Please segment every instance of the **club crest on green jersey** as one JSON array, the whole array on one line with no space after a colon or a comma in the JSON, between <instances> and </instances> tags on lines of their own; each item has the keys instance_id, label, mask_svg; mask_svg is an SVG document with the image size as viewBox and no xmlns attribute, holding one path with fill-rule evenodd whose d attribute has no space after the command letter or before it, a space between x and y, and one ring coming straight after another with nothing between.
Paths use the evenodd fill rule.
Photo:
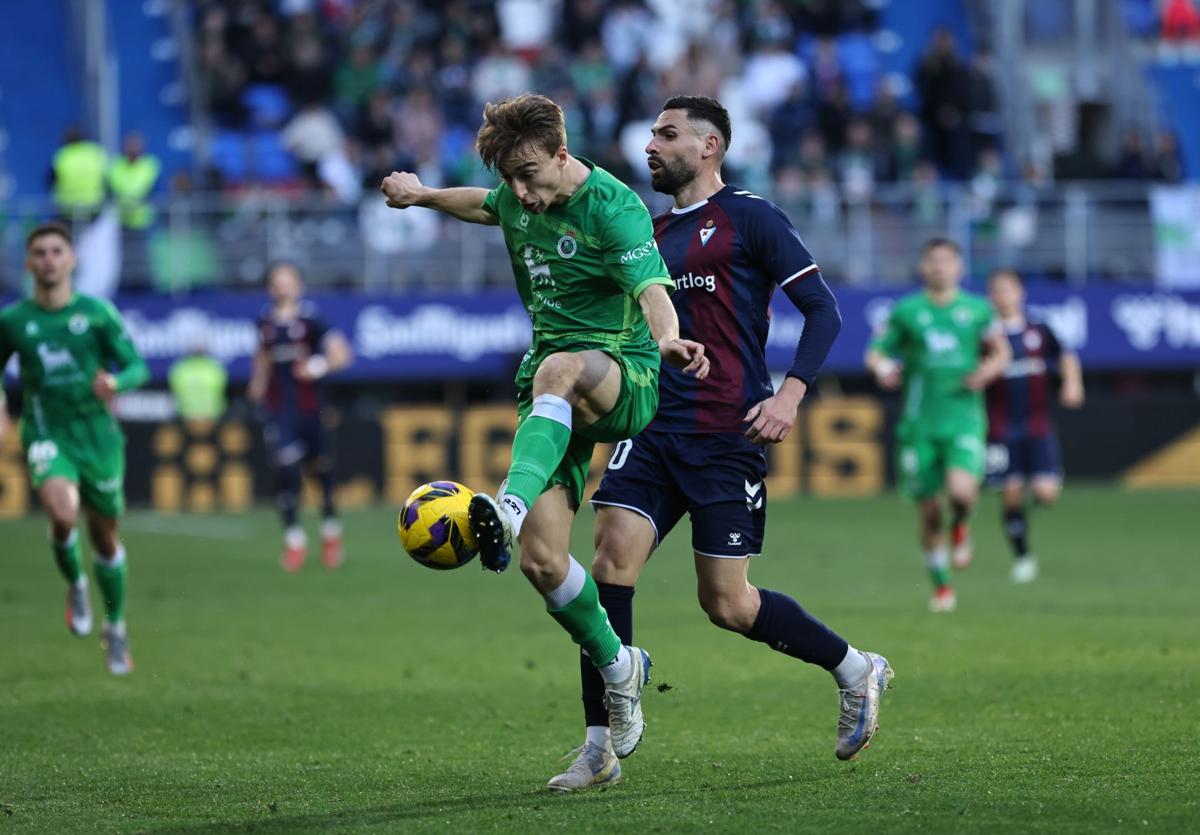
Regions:
<instances>
[{"instance_id":1,"label":"club crest on green jersey","mask_svg":"<svg viewBox=\"0 0 1200 835\"><path fill-rule=\"evenodd\" d=\"M578 245L573 235L567 233L559 239L557 245L557 251L560 257L567 259L571 258L577 253Z\"/></svg>"},{"instance_id":2,"label":"club crest on green jersey","mask_svg":"<svg viewBox=\"0 0 1200 835\"><path fill-rule=\"evenodd\" d=\"M70 332L76 335L81 335L87 331L89 326L89 322L87 316L82 313L76 313L68 320L68 328Z\"/></svg>"}]
</instances>

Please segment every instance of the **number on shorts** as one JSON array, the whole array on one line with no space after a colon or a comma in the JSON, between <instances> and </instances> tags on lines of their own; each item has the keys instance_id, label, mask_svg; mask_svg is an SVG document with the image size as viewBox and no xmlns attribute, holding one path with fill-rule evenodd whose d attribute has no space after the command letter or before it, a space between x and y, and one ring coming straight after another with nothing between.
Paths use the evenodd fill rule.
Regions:
<instances>
[{"instance_id":1,"label":"number on shorts","mask_svg":"<svg viewBox=\"0 0 1200 835\"><path fill-rule=\"evenodd\" d=\"M613 470L619 470L626 462L629 454L632 448L632 439L625 439L616 444L608 465L608 469Z\"/></svg>"},{"instance_id":2,"label":"number on shorts","mask_svg":"<svg viewBox=\"0 0 1200 835\"><path fill-rule=\"evenodd\" d=\"M43 441L37 441L31 444L28 450L28 462L32 465L45 465L59 455L55 441L45 440Z\"/></svg>"},{"instance_id":3,"label":"number on shorts","mask_svg":"<svg viewBox=\"0 0 1200 835\"><path fill-rule=\"evenodd\" d=\"M989 474L996 475L1005 473L1009 467L1009 451L1007 445L1003 444L988 444L986 451L986 469Z\"/></svg>"}]
</instances>

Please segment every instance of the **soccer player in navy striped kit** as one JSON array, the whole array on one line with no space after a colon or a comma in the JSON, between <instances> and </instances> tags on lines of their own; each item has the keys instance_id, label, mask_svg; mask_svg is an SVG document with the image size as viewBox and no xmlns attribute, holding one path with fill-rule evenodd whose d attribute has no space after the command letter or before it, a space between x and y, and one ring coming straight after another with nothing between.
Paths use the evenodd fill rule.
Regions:
<instances>
[{"instance_id":1,"label":"soccer player in navy striped kit","mask_svg":"<svg viewBox=\"0 0 1200 835\"><path fill-rule=\"evenodd\" d=\"M303 282L298 266L284 261L269 268L266 283L271 302L258 321L259 345L253 360L252 374L247 389L247 398L265 412L265 434L275 467L277 500L284 526L283 570L292 573L301 569L307 557L307 537L298 517L302 480L301 464L311 463L322 489L322 562L327 569L337 569L344 560L341 526L334 501L333 452L320 416L324 403L323 379L350 364L354 356L346 337L326 324L314 304L303 299Z\"/></svg>"},{"instance_id":2,"label":"soccer player in navy striped kit","mask_svg":"<svg viewBox=\"0 0 1200 835\"><path fill-rule=\"evenodd\" d=\"M1025 294L1020 276L1011 269L1000 269L989 278L989 295L1010 343L1013 359L1004 374L986 389L989 431L986 461L989 482L1002 490L1004 526L1015 556L1010 578L1016 583L1030 583L1037 577L1038 563L1029 546L1027 513L1025 507L1027 486L1037 504L1045 507L1056 502L1061 492L1062 472L1058 443L1050 411L1052 367L1056 367L1061 379L1059 402L1066 408L1079 408L1085 400L1081 366L1078 355L1064 348L1048 324L1028 318L1024 305Z\"/></svg>"},{"instance_id":3,"label":"soccer player in navy striped kit","mask_svg":"<svg viewBox=\"0 0 1200 835\"><path fill-rule=\"evenodd\" d=\"M646 149L654 189L673 196L676 207L655 219L655 240L676 285L673 300L684 336L704 343L712 365L708 378L702 381L663 367L658 415L640 435L617 444L603 480L591 502L597 510L596 555L592 570L604 608L622 641L632 641L634 584L654 549L687 512L690 516L700 603L713 623L834 673L841 697L836 756L850 760L868 743L876 728L880 698L893 672L883 656L858 651L785 594L755 587L747 581L749 557L759 554L766 524L765 445L782 441L793 427L798 409L841 327L837 303L792 224L776 206L749 192L723 183L719 171L732 134L728 113L716 100L703 97L674 97L665 103ZM570 768L550 780L549 789L566 792L611 784L621 778L620 766L609 747L601 681L585 658L581 664L586 738ZM779 287L806 317L794 364L778 393L773 393L765 359L770 297Z\"/></svg>"}]
</instances>

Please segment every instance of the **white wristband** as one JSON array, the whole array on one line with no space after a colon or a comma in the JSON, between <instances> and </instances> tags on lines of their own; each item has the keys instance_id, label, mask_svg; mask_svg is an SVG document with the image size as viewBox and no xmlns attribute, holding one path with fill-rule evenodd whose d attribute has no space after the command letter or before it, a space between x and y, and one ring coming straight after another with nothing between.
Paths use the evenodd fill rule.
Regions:
<instances>
[{"instance_id":1,"label":"white wristband","mask_svg":"<svg viewBox=\"0 0 1200 835\"><path fill-rule=\"evenodd\" d=\"M895 372L898 367L898 363L891 358L883 357L877 361L875 371L878 376L889 376Z\"/></svg>"},{"instance_id":2,"label":"white wristband","mask_svg":"<svg viewBox=\"0 0 1200 835\"><path fill-rule=\"evenodd\" d=\"M306 360L305 367L307 372L313 379L319 379L326 375L329 369L329 365L327 359L321 355L313 355Z\"/></svg>"}]
</instances>

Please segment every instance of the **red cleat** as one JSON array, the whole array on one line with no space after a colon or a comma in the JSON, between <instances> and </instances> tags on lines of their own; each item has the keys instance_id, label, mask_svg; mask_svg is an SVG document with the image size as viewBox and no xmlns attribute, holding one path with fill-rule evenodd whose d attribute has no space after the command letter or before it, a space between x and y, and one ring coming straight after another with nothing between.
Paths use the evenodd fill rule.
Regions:
<instances>
[{"instance_id":1,"label":"red cleat","mask_svg":"<svg viewBox=\"0 0 1200 835\"><path fill-rule=\"evenodd\" d=\"M322 540L322 564L328 570L334 570L340 567L344 561L345 555L340 531L336 533L323 533Z\"/></svg>"},{"instance_id":2,"label":"red cleat","mask_svg":"<svg viewBox=\"0 0 1200 835\"><path fill-rule=\"evenodd\" d=\"M296 527L287 531L284 538L285 550L281 561L283 569L289 573L295 573L302 568L306 560L307 542L302 528Z\"/></svg>"}]
</instances>

